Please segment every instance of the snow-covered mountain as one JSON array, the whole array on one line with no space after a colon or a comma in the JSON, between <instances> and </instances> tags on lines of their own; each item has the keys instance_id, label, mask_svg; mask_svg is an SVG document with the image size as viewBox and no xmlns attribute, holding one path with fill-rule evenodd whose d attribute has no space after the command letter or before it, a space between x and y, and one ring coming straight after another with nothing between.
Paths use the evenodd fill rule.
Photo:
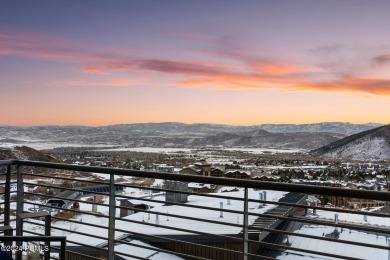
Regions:
<instances>
[{"instance_id":1,"label":"snow-covered mountain","mask_svg":"<svg viewBox=\"0 0 390 260\"><path fill-rule=\"evenodd\" d=\"M125 124L97 127L75 126L44 126L24 127L0 126L0 146L24 145L28 146L32 144L39 149L50 149L48 148L38 148L37 144L60 144L64 146L86 146L105 145L135 147L189 147L209 145L221 145L227 147L283 148L311 150L333 142L348 135L377 127L377 124L326 123L308 124L301 125L289 124L242 126L237 126L217 124L189 124L169 122L164 123Z\"/></svg>"},{"instance_id":2,"label":"snow-covered mountain","mask_svg":"<svg viewBox=\"0 0 390 260\"><path fill-rule=\"evenodd\" d=\"M236 147L259 148L293 149L311 150L312 149L329 143L338 140L344 136L336 133L316 132L290 132L284 133L270 132L260 129L259 130L235 133L221 133L203 138L195 139L192 144L195 145L221 145L227 147Z\"/></svg>"},{"instance_id":3,"label":"snow-covered mountain","mask_svg":"<svg viewBox=\"0 0 390 260\"><path fill-rule=\"evenodd\" d=\"M387 125L359 133L352 135L331 143L313 151L311 153L315 155L321 155L330 158L361 160L379 160L390 161L390 125Z\"/></svg>"}]
</instances>

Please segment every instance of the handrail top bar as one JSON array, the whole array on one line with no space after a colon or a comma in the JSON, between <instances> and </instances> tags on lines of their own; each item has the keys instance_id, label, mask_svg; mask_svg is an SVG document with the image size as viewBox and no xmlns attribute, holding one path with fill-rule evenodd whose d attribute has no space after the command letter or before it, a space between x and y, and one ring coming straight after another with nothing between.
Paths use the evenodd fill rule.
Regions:
<instances>
[{"instance_id":1,"label":"handrail top bar","mask_svg":"<svg viewBox=\"0 0 390 260\"><path fill-rule=\"evenodd\" d=\"M390 193L386 192L358 190L343 188L328 187L307 185L286 183L282 183L248 180L228 178L214 177L194 175L156 172L133 170L125 169L90 166L76 165L38 161L20 160L0 160L0 166L7 165L30 166L54 169L78 171L96 173L120 175L131 177L138 177L164 179L187 182L207 183L211 184L231 186L246 188L273 190L291 192L336 196L358 198L385 201L390 201Z\"/></svg>"},{"instance_id":2,"label":"handrail top bar","mask_svg":"<svg viewBox=\"0 0 390 260\"><path fill-rule=\"evenodd\" d=\"M66 242L66 236L47 236L44 235L40 236L0 236L0 241L4 242L7 241L18 241L16 240L25 241L51 241Z\"/></svg>"},{"instance_id":3,"label":"handrail top bar","mask_svg":"<svg viewBox=\"0 0 390 260\"><path fill-rule=\"evenodd\" d=\"M0 166L3 166L14 165L17 160L13 159L11 160L0 160Z\"/></svg>"}]
</instances>

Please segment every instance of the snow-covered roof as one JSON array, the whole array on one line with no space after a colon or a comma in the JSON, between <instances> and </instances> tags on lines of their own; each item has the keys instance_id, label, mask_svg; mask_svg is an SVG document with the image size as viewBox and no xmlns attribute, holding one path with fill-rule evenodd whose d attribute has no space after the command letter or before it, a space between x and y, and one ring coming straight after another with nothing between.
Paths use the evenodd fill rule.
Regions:
<instances>
[{"instance_id":1,"label":"snow-covered roof","mask_svg":"<svg viewBox=\"0 0 390 260\"><path fill-rule=\"evenodd\" d=\"M270 175L263 174L253 177L253 179L263 178L274 179L280 179L280 176Z\"/></svg>"},{"instance_id":2,"label":"snow-covered roof","mask_svg":"<svg viewBox=\"0 0 390 260\"><path fill-rule=\"evenodd\" d=\"M188 197L188 205L194 205L211 207L216 210L198 209L195 210L188 207L176 205L155 207L152 211L179 215L185 218L167 217L160 214L158 223L167 227L180 228L202 232L217 234L237 234L242 231L242 227L238 227L202 222L186 219L185 216L203 219L212 220L230 224L243 224L242 213L238 214L234 213L224 212L222 219L220 216L220 202L223 202L223 209L227 209L241 211L243 210L243 201L232 200L235 197L243 197L244 190L240 190L236 192L223 193L223 195L232 197L230 203L226 200L218 198L208 197L192 195ZM189 232L185 232L151 226L148 226L147 223L151 223L156 224L156 214L150 214L141 212L124 218L141 222L145 220L145 224L131 223L119 220L116 224L117 228L150 235L192 234ZM249 202L250 212L259 213L264 213L276 205L269 205L259 209L259 203ZM267 191L267 197L278 201L285 193L277 191ZM251 189L249 193L249 198L254 199L259 199L259 191L255 191ZM249 216L249 224L253 223L257 217L255 216Z\"/></svg>"},{"instance_id":3,"label":"snow-covered roof","mask_svg":"<svg viewBox=\"0 0 390 260\"><path fill-rule=\"evenodd\" d=\"M198 183L190 182L192 183L188 183L188 188L207 188L211 189L216 185L210 184Z\"/></svg>"},{"instance_id":4,"label":"snow-covered roof","mask_svg":"<svg viewBox=\"0 0 390 260\"><path fill-rule=\"evenodd\" d=\"M384 250L364 247L347 244L302 237L290 236L289 240L292 248L298 248L345 256L358 258L361 259L388 259L389 255L389 250ZM353 242L358 242L386 246L388 242L386 236L368 233L354 230L344 229L338 229L338 239ZM322 237L334 237L335 228L330 226L310 225L304 225L294 233L312 235ZM335 258L326 257L299 252L292 250L287 250L277 257L277 259L289 260L292 259L296 260L299 259L333 259Z\"/></svg>"}]
</instances>

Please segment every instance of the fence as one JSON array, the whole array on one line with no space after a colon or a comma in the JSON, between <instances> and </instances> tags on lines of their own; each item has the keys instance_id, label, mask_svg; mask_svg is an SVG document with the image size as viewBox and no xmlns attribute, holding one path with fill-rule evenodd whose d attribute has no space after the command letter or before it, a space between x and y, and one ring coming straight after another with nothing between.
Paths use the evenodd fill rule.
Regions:
<instances>
[{"instance_id":1,"label":"fence","mask_svg":"<svg viewBox=\"0 0 390 260\"><path fill-rule=\"evenodd\" d=\"M144 259L148 258L157 259L298 259L302 258L343 259L389 259L389 244L390 230L387 222L390 215L378 212L354 210L338 207L327 207L326 202L342 200L352 203L356 201L365 206L389 205L390 197L388 192L372 191L247 180L153 172L30 161L10 160L0 161L3 195L1 219L3 236L0 240L5 246L13 238L19 242L23 234L35 236L52 235L66 238L66 258L58 244L45 242L51 249L50 253L41 252L45 259ZM200 186L214 187L214 193L195 193L188 187L187 183L196 183ZM135 176L140 180L153 179L156 185L146 186L133 181ZM19 251L14 256L20 259L27 253ZM63 204L51 204L47 201L63 201ZM89 174L99 175L105 178L91 178Z\"/></svg>"}]
</instances>

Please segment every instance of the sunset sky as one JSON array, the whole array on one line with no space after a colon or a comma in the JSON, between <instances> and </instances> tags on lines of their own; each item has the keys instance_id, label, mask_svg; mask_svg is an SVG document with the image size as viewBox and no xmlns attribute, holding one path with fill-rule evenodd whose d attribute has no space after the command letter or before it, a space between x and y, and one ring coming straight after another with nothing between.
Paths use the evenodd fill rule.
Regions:
<instances>
[{"instance_id":1,"label":"sunset sky","mask_svg":"<svg viewBox=\"0 0 390 260\"><path fill-rule=\"evenodd\" d=\"M138 0L106 1L94 0L72 1L17 1L5 0L0 2L0 125L87 125L94 126L116 124L155 122L210 123L244 125L291 123L345 122L360 123L372 122L390 124L390 1L340 0L317 1L313 0L255 0L251 1L207 0L188 1L178 0Z\"/></svg>"}]
</instances>

